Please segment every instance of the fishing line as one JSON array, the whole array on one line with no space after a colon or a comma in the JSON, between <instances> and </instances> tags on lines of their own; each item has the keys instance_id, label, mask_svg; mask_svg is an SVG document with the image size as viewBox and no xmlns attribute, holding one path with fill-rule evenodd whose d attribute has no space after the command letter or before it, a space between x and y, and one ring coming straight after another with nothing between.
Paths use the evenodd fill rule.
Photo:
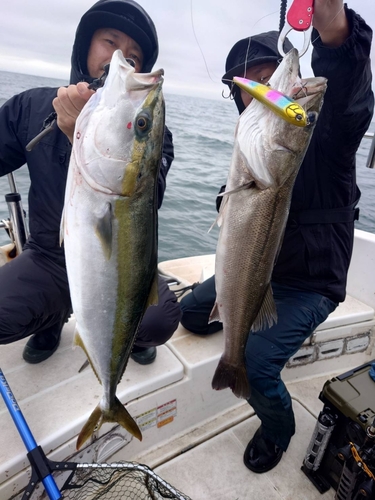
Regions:
<instances>
[{"instance_id":1,"label":"fishing line","mask_svg":"<svg viewBox=\"0 0 375 500\"><path fill-rule=\"evenodd\" d=\"M191 16L191 21L193 33L194 37L202 56L206 69L207 73L209 77L213 83L220 83L223 81L220 79L214 80L211 76L206 59L198 39L195 29L194 25L193 8L193 0L190 0ZM273 15L279 11L274 11L259 18L253 25L251 29L252 29L261 21L267 17ZM249 43L246 54L246 62L247 60L247 56L250 49L251 37L249 37ZM226 97L223 94L224 90L222 94L224 98L229 98L231 95L231 93ZM246 72L246 66L245 68L244 77ZM227 80L230 82L233 80Z\"/></svg>"},{"instance_id":2,"label":"fishing line","mask_svg":"<svg viewBox=\"0 0 375 500\"><path fill-rule=\"evenodd\" d=\"M209 77L213 83L218 83L218 82L214 80L211 76L203 51L201 47L197 36L195 30L194 26L193 11L193 0L191 0L190 4L191 8L191 20L193 33L197 44L202 56L206 69L207 73Z\"/></svg>"}]
</instances>

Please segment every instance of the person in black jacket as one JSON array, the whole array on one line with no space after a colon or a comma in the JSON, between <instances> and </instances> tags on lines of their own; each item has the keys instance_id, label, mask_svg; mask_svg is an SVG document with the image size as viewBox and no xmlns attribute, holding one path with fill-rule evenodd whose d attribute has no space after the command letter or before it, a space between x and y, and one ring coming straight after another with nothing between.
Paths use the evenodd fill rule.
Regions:
<instances>
[{"instance_id":1,"label":"person in black jacket","mask_svg":"<svg viewBox=\"0 0 375 500\"><path fill-rule=\"evenodd\" d=\"M142 7L132 0L99 0L83 16L78 26L72 53L70 86L66 88L38 88L29 90L13 97L0 108L0 175L6 175L27 163L31 182L29 193L29 223L30 235L20 255L0 268L0 343L9 343L32 335L24 348L23 357L28 363L38 363L48 358L58 347L63 326L72 312L63 248L59 243L60 223L75 120L83 107L93 92L87 88L89 83L103 74L105 65L110 62L113 51L121 49L125 57L132 61L138 72L150 72L158 56L158 40L154 24ZM142 364L147 364L153 361L156 355L156 346L165 343L177 328L181 313L175 296L163 279L159 277L159 303L146 311L131 355L134 360ZM166 185L166 176L174 157L174 152L171 132L165 127L163 150L158 181L158 207L161 206ZM57 126L30 151L26 151L26 146L40 131L44 121L55 109L57 113Z\"/></svg>"},{"instance_id":2,"label":"person in black jacket","mask_svg":"<svg viewBox=\"0 0 375 500\"><path fill-rule=\"evenodd\" d=\"M290 396L280 376L281 371L289 359L312 333L345 298L347 274L352 252L354 233L354 221L358 216L357 204L360 194L356 184L355 155L364 134L368 128L373 114L374 98L371 88L370 54L372 31L362 18L343 4L342 0L315 0L312 39L313 44L312 67L316 76L324 76L329 80L324 102L312 139L297 177L292 196L291 208L282 245L272 276L272 287L278 315L277 324L265 330L250 333L245 350L246 369L251 389L250 403L262 423L244 452L244 464L257 474L275 468L295 431L295 420ZM242 76L260 82L267 82L277 66L280 56L277 49L278 32L273 31L241 40L234 45L227 58L223 83L228 84L240 113L251 103L251 97L231 83L233 76ZM215 276L196 286L180 303L183 314L181 322L184 327L197 334L210 334L223 328L220 322L207 323L215 301ZM285 43L286 52L292 47L289 41Z\"/></svg>"}]
</instances>

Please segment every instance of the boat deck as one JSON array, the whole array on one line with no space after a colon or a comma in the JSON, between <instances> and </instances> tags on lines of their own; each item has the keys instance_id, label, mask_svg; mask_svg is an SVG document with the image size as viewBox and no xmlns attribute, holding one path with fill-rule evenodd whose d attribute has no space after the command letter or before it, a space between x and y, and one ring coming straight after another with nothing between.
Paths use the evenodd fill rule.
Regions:
<instances>
[{"instance_id":1,"label":"boat deck","mask_svg":"<svg viewBox=\"0 0 375 500\"><path fill-rule=\"evenodd\" d=\"M292 396L298 430L281 462L273 471L260 475L252 473L243 464L243 451L260 423L250 406L234 396L230 390L213 391L211 387L212 376L223 349L222 331L207 337L192 334L180 326L168 343L159 347L155 363L143 367L130 360L117 394L141 428L143 435L142 443L133 438L122 427L105 424L80 452L75 450L76 437L101 396L101 388L90 368L78 373L86 357L81 349L71 349L75 322L73 317L64 328L60 347L52 357L39 365L29 365L22 360L22 351L26 340L2 347L0 351L0 365L36 440L50 459L55 461L100 462L133 461L146 464L164 479L194 500L301 499L334 498L335 492L332 488L322 496L300 469L319 413L323 406L318 396L325 382L334 376L373 360L375 356L375 294L375 235L358 234L355 257L349 282L349 297L314 334L284 369L283 375ZM0 500L20 499L29 479L30 469L23 443L4 404L0 400ZM159 264L162 271L178 278L182 286L205 277L213 271L214 256L200 256ZM42 485L34 493L31 500L46 498Z\"/></svg>"},{"instance_id":2,"label":"boat deck","mask_svg":"<svg viewBox=\"0 0 375 500\"><path fill-rule=\"evenodd\" d=\"M24 341L5 347L8 351L3 370L37 442L52 460L68 460L88 462L115 462L119 460L130 460L146 464L164 479L194 500L287 499L334 499L333 488L322 496L300 470L319 412L323 406L318 397L325 381L343 371L337 370L315 378L287 382L296 416L297 431L288 450L280 463L273 471L260 475L252 473L243 464L243 453L248 442L259 425L259 421L248 404L235 398L228 389L225 399L221 393L215 402L215 391L208 395L210 375L204 362L201 366L201 374L197 365L186 363L185 370L191 369L191 378L184 375L179 361L173 353L177 349L172 343L191 345L186 358L195 356L193 352L208 351L203 344L211 344L213 370L217 357L214 353L221 344L221 331L209 338L193 337L181 327L172 342L158 348L158 355L154 364L142 368L131 360L118 392L122 401L131 401L127 407L131 414L139 417L149 414L152 421L154 408L169 404L173 407L166 411L170 421L166 418L160 427L154 422L142 428L143 440L141 444L117 426L109 432L110 426L105 424L96 444L75 455L75 438L100 396L100 388L90 369L77 373L85 358L79 349L71 350L74 322L73 318L64 329L62 345L54 356L41 365L33 366L23 362L21 357ZM24 446L7 411L0 402L0 424L3 431L0 438L0 469L1 476L0 499L12 498L11 488L26 486L28 463ZM46 498L39 487L31 499ZM352 364L356 366L361 359L356 354ZM149 397L149 392L157 395L156 402ZM150 389L148 380L153 380L154 387ZM174 438L169 439L169 426Z\"/></svg>"},{"instance_id":3,"label":"boat deck","mask_svg":"<svg viewBox=\"0 0 375 500\"><path fill-rule=\"evenodd\" d=\"M287 384L293 399L293 404L296 420L296 433L287 451L276 468L264 474L255 474L246 468L243 462L243 454L248 442L261 423L255 415L249 415L240 423L224 431L181 455L154 469L156 473L195 500L264 500L297 500L334 499L336 490L331 489L322 495L300 469L312 434L316 423L316 418L323 406L317 397L327 378L323 377L310 382L300 382Z\"/></svg>"}]
</instances>

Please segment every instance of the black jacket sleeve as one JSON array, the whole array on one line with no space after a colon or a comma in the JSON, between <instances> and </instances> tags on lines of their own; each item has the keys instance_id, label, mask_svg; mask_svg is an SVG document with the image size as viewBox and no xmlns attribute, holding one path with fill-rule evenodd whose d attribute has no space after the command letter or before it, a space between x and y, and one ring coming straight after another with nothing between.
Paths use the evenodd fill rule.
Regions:
<instances>
[{"instance_id":1,"label":"black jacket sleeve","mask_svg":"<svg viewBox=\"0 0 375 500\"><path fill-rule=\"evenodd\" d=\"M360 16L345 6L346 13L351 32L350 37L338 48L327 47L322 44L318 32L314 30L312 36L314 47L312 58L312 67L315 75L327 77L328 83L324 103L317 128L320 134L321 159L332 169L352 168L352 160L355 156L359 144L370 123L373 112L374 100L371 88L372 81L370 60L369 55L371 46L372 30ZM314 132L315 137L319 134Z\"/></svg>"},{"instance_id":2,"label":"black jacket sleeve","mask_svg":"<svg viewBox=\"0 0 375 500\"><path fill-rule=\"evenodd\" d=\"M24 165L26 160L22 143L26 140L27 130L27 125L29 118L29 109L23 106L23 94L19 94L8 100L0 109L0 128L1 132L0 143L0 177L12 172Z\"/></svg>"},{"instance_id":3,"label":"black jacket sleeve","mask_svg":"<svg viewBox=\"0 0 375 500\"><path fill-rule=\"evenodd\" d=\"M158 180L158 208L161 207L166 187L166 177L171 165L174 158L174 152L173 139L172 134L169 129L165 125L164 136L164 141L161 162L159 175Z\"/></svg>"}]
</instances>

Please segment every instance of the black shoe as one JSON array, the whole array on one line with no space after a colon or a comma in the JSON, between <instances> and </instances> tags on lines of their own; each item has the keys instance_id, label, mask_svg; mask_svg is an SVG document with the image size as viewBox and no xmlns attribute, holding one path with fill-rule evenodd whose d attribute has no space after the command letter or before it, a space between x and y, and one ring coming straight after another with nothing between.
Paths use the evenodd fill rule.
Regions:
<instances>
[{"instance_id":1,"label":"black shoe","mask_svg":"<svg viewBox=\"0 0 375 500\"><path fill-rule=\"evenodd\" d=\"M59 322L46 329L39 333L32 335L25 346L23 352L23 359L30 364L37 364L49 358L57 349L60 343L62 329L64 325L69 319L71 312L65 314Z\"/></svg>"},{"instance_id":2,"label":"black shoe","mask_svg":"<svg viewBox=\"0 0 375 500\"><path fill-rule=\"evenodd\" d=\"M150 347L141 347L134 345L133 348L132 352L130 356L134 361L142 365L147 365L153 363L156 357L157 353L156 347L152 346Z\"/></svg>"},{"instance_id":3,"label":"black shoe","mask_svg":"<svg viewBox=\"0 0 375 500\"><path fill-rule=\"evenodd\" d=\"M253 438L248 444L244 454L244 463L248 469L256 473L264 473L274 468L280 461L282 457L283 450L267 439L262 436L262 428L260 427L256 432Z\"/></svg>"}]
</instances>

